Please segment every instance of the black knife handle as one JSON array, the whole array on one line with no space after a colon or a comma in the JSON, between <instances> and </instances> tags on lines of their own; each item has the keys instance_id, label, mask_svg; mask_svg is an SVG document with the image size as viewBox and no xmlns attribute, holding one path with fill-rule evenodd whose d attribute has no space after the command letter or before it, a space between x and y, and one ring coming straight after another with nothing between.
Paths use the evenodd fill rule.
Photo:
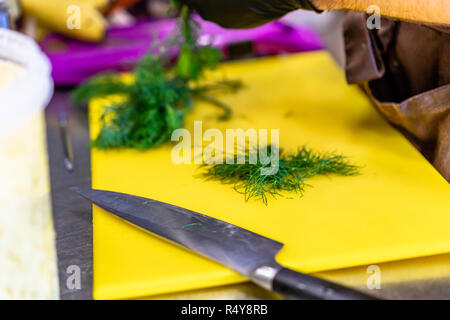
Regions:
<instances>
[{"instance_id":1,"label":"black knife handle","mask_svg":"<svg viewBox=\"0 0 450 320\"><path fill-rule=\"evenodd\" d=\"M287 298L292 299L330 300L378 300L375 298L360 292L322 279L297 272L287 268L282 268L276 275L272 283L273 290Z\"/></svg>"}]
</instances>

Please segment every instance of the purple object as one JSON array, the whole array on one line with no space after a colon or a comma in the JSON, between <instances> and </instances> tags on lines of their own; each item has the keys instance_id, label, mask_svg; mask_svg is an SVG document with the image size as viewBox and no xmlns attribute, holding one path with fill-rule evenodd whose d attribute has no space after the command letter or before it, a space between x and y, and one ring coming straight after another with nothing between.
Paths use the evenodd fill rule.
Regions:
<instances>
[{"instance_id":1,"label":"purple object","mask_svg":"<svg viewBox=\"0 0 450 320\"><path fill-rule=\"evenodd\" d=\"M109 70L124 71L130 70L134 65L151 47L157 41L162 42L169 36L176 24L176 19L154 21L142 21L130 27L113 27L108 31L104 42L97 44L83 42L66 38L52 33L42 41L41 46L44 52L48 55L53 67L52 75L56 85L75 85L100 72ZM303 27L292 27L279 22L274 22L253 29L235 30L224 29L213 23L196 18L201 25L199 40L200 44L210 44L221 49L227 58L230 45L248 42L252 43L254 54L258 56L262 56L318 50L322 48L322 42L318 35L311 29Z\"/></svg>"}]
</instances>

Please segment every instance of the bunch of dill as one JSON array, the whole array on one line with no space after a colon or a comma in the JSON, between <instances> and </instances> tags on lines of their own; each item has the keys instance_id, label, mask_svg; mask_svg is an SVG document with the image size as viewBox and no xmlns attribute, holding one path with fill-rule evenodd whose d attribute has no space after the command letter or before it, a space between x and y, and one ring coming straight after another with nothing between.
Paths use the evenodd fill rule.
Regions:
<instances>
[{"instance_id":1,"label":"bunch of dill","mask_svg":"<svg viewBox=\"0 0 450 320\"><path fill-rule=\"evenodd\" d=\"M208 179L216 180L226 184L233 184L236 191L244 194L246 201L253 198L262 200L264 204L268 205L268 196L276 197L281 195L281 191L292 191L302 195L307 185L306 181L313 176L320 175L336 174L346 176L355 175L359 173L359 167L350 163L346 157L335 153L322 153L316 152L304 146L298 149L296 153L286 154L274 146L265 146L257 149L255 161L251 161L251 156L249 150L247 149L229 158L224 163L208 164L202 165L203 169L202 176ZM270 155L273 152L279 152L278 170L274 170L273 173L268 175L263 173L262 169L269 169L272 163L261 160L260 152L261 148ZM238 163L238 157L244 157L245 163Z\"/></svg>"},{"instance_id":2,"label":"bunch of dill","mask_svg":"<svg viewBox=\"0 0 450 320\"><path fill-rule=\"evenodd\" d=\"M174 63L165 52L174 48L161 47L157 54L152 50L139 61L132 74L134 79L130 82L124 82L119 73L105 74L96 76L80 86L73 92L72 99L75 105L85 103L94 98L107 97L113 95L119 95L124 98L106 106L100 119L101 127L99 134L91 144L95 147L103 149L126 147L144 149L155 147L170 140L173 130L183 127L183 121L186 114L192 107L194 98L202 99L223 109L222 119L227 119L231 114L230 108L210 95L211 91L218 90L233 92L240 88L240 83L236 81L222 81L209 84L200 85L198 81L204 74L206 70L215 68L221 59L220 51L209 46L197 46L197 25L190 17L190 11L186 5L180 8L180 17L174 34L176 38L171 40L179 53L178 59Z\"/></svg>"}]
</instances>

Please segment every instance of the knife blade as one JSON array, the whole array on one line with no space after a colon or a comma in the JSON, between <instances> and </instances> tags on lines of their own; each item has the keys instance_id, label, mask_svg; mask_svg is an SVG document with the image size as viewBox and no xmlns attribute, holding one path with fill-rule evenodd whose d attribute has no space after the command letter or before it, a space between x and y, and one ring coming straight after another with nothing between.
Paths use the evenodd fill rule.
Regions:
<instances>
[{"instance_id":1,"label":"knife blade","mask_svg":"<svg viewBox=\"0 0 450 320\"><path fill-rule=\"evenodd\" d=\"M323 299L340 300L344 299L361 300L374 300L374 298L358 291L321 279L286 268L277 263L275 258L284 245L279 242L226 222L186 209L173 205L146 198L115 192L74 187L72 190L101 208L113 214L138 227L226 266L245 276L258 285L268 290L272 290L290 299Z\"/></svg>"}]
</instances>

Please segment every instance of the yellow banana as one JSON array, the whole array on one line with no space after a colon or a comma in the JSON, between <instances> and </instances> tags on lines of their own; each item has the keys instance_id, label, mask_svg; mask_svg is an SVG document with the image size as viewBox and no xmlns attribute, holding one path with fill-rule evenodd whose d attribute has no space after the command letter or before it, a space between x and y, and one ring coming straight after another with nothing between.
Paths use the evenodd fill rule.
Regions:
<instances>
[{"instance_id":1,"label":"yellow banana","mask_svg":"<svg viewBox=\"0 0 450 320\"><path fill-rule=\"evenodd\" d=\"M74 38L89 41L101 41L104 36L107 24L106 21L100 12L94 8L93 3L100 4L101 0L21 0L23 10L26 14L34 16L40 23L52 30Z\"/></svg>"}]
</instances>

